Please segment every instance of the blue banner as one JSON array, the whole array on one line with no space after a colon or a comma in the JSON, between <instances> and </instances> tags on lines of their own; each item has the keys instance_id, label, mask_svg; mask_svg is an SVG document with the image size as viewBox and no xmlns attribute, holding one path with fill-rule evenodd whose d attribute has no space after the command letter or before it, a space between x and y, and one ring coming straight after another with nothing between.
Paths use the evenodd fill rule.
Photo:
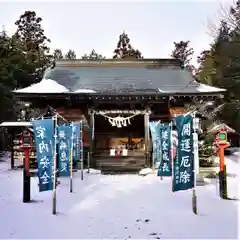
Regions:
<instances>
[{"instance_id":1,"label":"blue banner","mask_svg":"<svg viewBox=\"0 0 240 240\"><path fill-rule=\"evenodd\" d=\"M61 125L59 126L58 127L58 152L59 170L59 176L70 176L70 156L71 146L72 130L72 126L66 125Z\"/></svg>"},{"instance_id":2,"label":"blue banner","mask_svg":"<svg viewBox=\"0 0 240 240\"><path fill-rule=\"evenodd\" d=\"M149 124L151 135L153 151L153 159L154 157L155 168L159 168L159 167L161 160L161 147L160 130L160 122L150 122Z\"/></svg>"},{"instance_id":3,"label":"blue banner","mask_svg":"<svg viewBox=\"0 0 240 240\"><path fill-rule=\"evenodd\" d=\"M80 147L81 137L80 132L81 128L80 130L80 124L82 123L78 122L80 123L73 123L73 161L74 163L78 161L80 161L80 154L81 156L80 152L81 148L80 150L81 145Z\"/></svg>"},{"instance_id":4,"label":"blue banner","mask_svg":"<svg viewBox=\"0 0 240 240\"><path fill-rule=\"evenodd\" d=\"M171 126L168 124L161 124L160 127L161 145L161 162L158 171L158 176L172 176L172 163L171 144Z\"/></svg>"},{"instance_id":5,"label":"blue banner","mask_svg":"<svg viewBox=\"0 0 240 240\"><path fill-rule=\"evenodd\" d=\"M53 190L53 164L54 140L54 123L53 119L45 119L41 120L37 120L33 121L34 137L35 137L36 151L38 170L39 186L39 190L40 192L44 191Z\"/></svg>"},{"instance_id":6,"label":"blue banner","mask_svg":"<svg viewBox=\"0 0 240 240\"><path fill-rule=\"evenodd\" d=\"M194 187L194 165L193 142L193 118L190 114L185 116L180 116L176 117L176 124L178 135L178 140L177 155L175 160L174 161L173 187L173 191L177 191L190 189Z\"/></svg>"}]
</instances>

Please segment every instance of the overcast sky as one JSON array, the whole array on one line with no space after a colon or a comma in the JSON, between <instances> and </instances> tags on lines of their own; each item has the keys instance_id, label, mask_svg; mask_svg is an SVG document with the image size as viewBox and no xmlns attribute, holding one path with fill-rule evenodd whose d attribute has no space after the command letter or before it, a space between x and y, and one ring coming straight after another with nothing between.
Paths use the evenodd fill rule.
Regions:
<instances>
[{"instance_id":1,"label":"overcast sky","mask_svg":"<svg viewBox=\"0 0 240 240\"><path fill-rule=\"evenodd\" d=\"M8 33L11 34L15 31L14 23L25 10L34 10L38 16L43 18L42 25L45 30L45 35L51 39L51 49L60 48L65 52L69 49L75 50L78 58L93 49L109 58L113 56L113 51L115 48L118 40L118 36L125 30L129 36L133 47L139 49L145 58L160 58L169 57L173 48L173 41L190 40L195 52L193 63L196 63L196 56L203 50L207 48L212 40L209 34L211 24L218 24L221 14L221 6L227 8L233 2L230 0L213 0L185 1L177 0L173 1L169 0L163 1L114 1L110 2L90 1L72 1L28 1L4 1L0 0L0 25L3 25Z\"/></svg>"}]
</instances>

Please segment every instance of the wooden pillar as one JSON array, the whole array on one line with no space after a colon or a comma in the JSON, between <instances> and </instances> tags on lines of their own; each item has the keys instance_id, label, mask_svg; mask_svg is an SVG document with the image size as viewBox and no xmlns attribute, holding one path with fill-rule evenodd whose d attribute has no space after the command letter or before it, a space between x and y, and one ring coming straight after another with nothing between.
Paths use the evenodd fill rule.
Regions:
<instances>
[{"instance_id":1,"label":"wooden pillar","mask_svg":"<svg viewBox=\"0 0 240 240\"><path fill-rule=\"evenodd\" d=\"M149 156L150 158L149 153L149 112L147 109L144 115L144 120L145 136L145 140L144 138L145 142L144 140L145 144L145 165L146 167L150 167L150 163L149 158L150 160Z\"/></svg>"},{"instance_id":2,"label":"wooden pillar","mask_svg":"<svg viewBox=\"0 0 240 240\"><path fill-rule=\"evenodd\" d=\"M95 165L92 160L93 151L94 145L94 137L95 131L94 126L95 128L94 124L95 126L94 121L94 116L95 118L94 112L91 111L90 114L90 121L89 125L90 129L89 134L89 157L90 167L95 167Z\"/></svg>"}]
</instances>

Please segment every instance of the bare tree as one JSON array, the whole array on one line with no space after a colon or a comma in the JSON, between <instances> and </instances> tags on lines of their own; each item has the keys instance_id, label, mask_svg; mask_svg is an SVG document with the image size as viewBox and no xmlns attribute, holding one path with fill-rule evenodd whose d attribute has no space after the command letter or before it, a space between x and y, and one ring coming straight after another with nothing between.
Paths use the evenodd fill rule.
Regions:
<instances>
[{"instance_id":1,"label":"bare tree","mask_svg":"<svg viewBox=\"0 0 240 240\"><path fill-rule=\"evenodd\" d=\"M240 24L240 0L232 0L232 3L229 7L229 1L223 5L224 4L219 2L219 8L220 8L218 13L221 20L226 23L231 30L234 30L234 32L239 32ZM207 26L206 26L208 30L206 33L212 37L217 37L219 30L219 25L220 27L219 20L217 23L212 20L213 19L208 19L207 22ZM213 18L216 19L216 18L217 17Z\"/></svg>"}]
</instances>

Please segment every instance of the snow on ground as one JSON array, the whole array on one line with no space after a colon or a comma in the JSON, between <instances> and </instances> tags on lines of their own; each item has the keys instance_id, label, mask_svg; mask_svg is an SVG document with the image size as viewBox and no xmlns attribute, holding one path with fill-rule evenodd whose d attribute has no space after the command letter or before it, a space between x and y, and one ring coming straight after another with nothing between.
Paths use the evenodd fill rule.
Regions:
<instances>
[{"instance_id":1,"label":"snow on ground","mask_svg":"<svg viewBox=\"0 0 240 240\"><path fill-rule=\"evenodd\" d=\"M240 152L234 152L236 153L226 156L225 157L225 163L228 176L227 177L227 187L228 197L232 199L236 199L240 200L239 181L240 183ZM211 184L215 185L217 195L218 193L219 195L219 181L218 177L215 179L204 178L204 180ZM219 171L219 167L216 167L216 173L220 172ZM217 158L216 157L216 162L219 163L219 159Z\"/></svg>"},{"instance_id":2,"label":"snow on ground","mask_svg":"<svg viewBox=\"0 0 240 240\"><path fill-rule=\"evenodd\" d=\"M226 169L229 176L227 178L228 193L228 197L231 198L239 199L239 187L240 173L239 175L240 169L240 154L234 154L225 158L226 160Z\"/></svg>"},{"instance_id":3,"label":"snow on ground","mask_svg":"<svg viewBox=\"0 0 240 240\"><path fill-rule=\"evenodd\" d=\"M198 207L199 216L193 214L191 208L191 191L172 193L170 179L166 178L160 180L156 175L149 175L144 177L136 175L117 175L85 174L82 182L79 172L74 173L74 193L69 193L68 178L62 178L57 193L57 208L59 212L57 216L52 215L52 192L39 193L37 187L37 178L32 178L31 184L32 198L37 202L29 203L22 203L22 174L21 170L11 171L7 170L6 163L0 163L0 204L1 213L0 238L84 238L107 239L122 238L120 239L135 238L147 239L182 238L237 238L237 230L238 226L237 201L221 200L216 194L214 185L209 185L197 187Z\"/></svg>"},{"instance_id":4,"label":"snow on ground","mask_svg":"<svg viewBox=\"0 0 240 240\"><path fill-rule=\"evenodd\" d=\"M141 176L145 176L149 174L153 174L153 170L150 168L143 168L143 169L139 171L139 175Z\"/></svg>"}]
</instances>

